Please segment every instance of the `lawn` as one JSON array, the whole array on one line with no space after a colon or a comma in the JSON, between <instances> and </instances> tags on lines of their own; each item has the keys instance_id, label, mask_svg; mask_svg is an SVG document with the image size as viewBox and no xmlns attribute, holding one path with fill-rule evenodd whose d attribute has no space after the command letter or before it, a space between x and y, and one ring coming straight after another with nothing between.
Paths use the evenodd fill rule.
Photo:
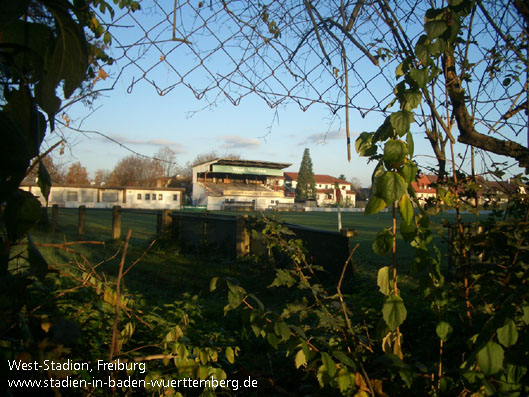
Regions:
<instances>
[{"instance_id":1,"label":"lawn","mask_svg":"<svg viewBox=\"0 0 529 397\"><path fill-rule=\"evenodd\" d=\"M147 213L125 213L122 219L122 238L130 227L133 237L128 248L124 269L134 265L124 278L122 283L123 293L132 298L147 318L151 312L161 313L164 319L175 306L184 308L185 317L189 314L191 325L187 335L197 343L203 343L207 340L219 345L237 345L242 348L237 360L237 367L260 374L260 385L276 384L281 388L294 393L298 388L309 384L317 392L318 387L314 379L299 380L292 368L291 358L285 359L285 351L272 349L262 340L244 336L243 317L238 310L224 315L223 307L229 302L226 289L220 281L216 291L210 292L210 281L215 277L237 280L249 292L265 303L267 309L281 313L286 302L299 298L304 291L286 287L268 288L275 276L275 267L271 264L250 259L238 260L203 252L197 256L184 255L170 238L156 236L156 215ZM359 234L353 239L361 245L355 257L360 270L358 274L347 273L342 290L346 295L354 324L359 327L369 323L370 332L374 332L373 324L377 323L384 298L376 285L376 271L380 266L390 264L391 258L374 256L371 247L374 238L380 229L392 225L389 212L367 217L362 213L343 213L342 218L343 226L356 229ZM82 255L93 265L100 264L97 270L105 279L113 283L117 274L124 242L110 240L111 211L87 209L85 240L105 241L104 245L80 245L68 246L73 252L50 247L40 248L48 262L61 266L71 266L76 263L83 265ZM77 209L60 209L59 232L33 231L33 240L42 243L55 243L77 240ZM336 213L273 213L279 219L307 226L332 230L336 221ZM399 285L404 297L416 296L416 283L405 276L406 262L412 257L412 249L399 239L399 265L403 270ZM129 350L135 348L134 343L144 343L142 337L153 338L150 330L143 330L128 346ZM336 286L334 278L326 287L332 294ZM153 246L146 251L153 239L157 239ZM74 288L59 291L59 296ZM74 317L79 313L78 308L74 306ZM104 337L108 339L109 331L104 331ZM233 376L239 376L238 371L234 370Z\"/></svg>"},{"instance_id":2,"label":"lawn","mask_svg":"<svg viewBox=\"0 0 529 397\"><path fill-rule=\"evenodd\" d=\"M369 216L362 213L343 212L342 217L342 227L356 230L357 234L353 242L360 245L354 257L359 268L367 273L374 273L379 267L389 263L389 257L381 257L374 254L372 250L372 244L378 232L383 228L391 227L391 215L388 211ZM132 229L131 247L138 252L149 244L155 236L156 230L156 212L143 211L139 213L127 212L122 212L122 238L126 235L127 229ZM337 230L337 214L322 212L275 212L264 214L282 221L327 230ZM94 209L87 209L86 223L84 240L110 241L111 236L110 228L112 215L110 210ZM70 209L60 208L59 213L59 232L39 236L46 241L53 242L77 239L77 209ZM165 284L169 280L163 275L171 275L175 269L165 269L167 259L162 257L154 259L144 259L156 263L156 266L146 266L148 270L138 270L155 282ZM399 237L397 245L399 264L405 270L413 255L413 249ZM443 219L450 221L455 220L455 214L446 214L442 216L432 217L439 233L446 235L446 229L440 225ZM434 236L434 241L441 251L445 254L447 244L442 236L436 232ZM189 264L183 259L182 267L176 273L188 272ZM463 214L464 221L471 221L477 219L473 214ZM213 276L211 269L200 274L208 277ZM110 254L109 247L113 245L109 243L104 253L106 255ZM241 213L234 213L218 212L224 214L240 215ZM259 215L259 213L250 213L250 215ZM218 272L219 266L213 266ZM169 266L178 267L177 263ZM172 243L165 242L166 247ZM163 280L158 280L159 275Z\"/></svg>"}]
</instances>

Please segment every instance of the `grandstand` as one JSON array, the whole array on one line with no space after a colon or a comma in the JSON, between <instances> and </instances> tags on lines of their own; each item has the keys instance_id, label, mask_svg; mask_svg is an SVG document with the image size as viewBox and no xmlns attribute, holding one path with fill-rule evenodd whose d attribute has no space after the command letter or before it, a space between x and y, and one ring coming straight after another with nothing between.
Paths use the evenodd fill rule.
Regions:
<instances>
[{"instance_id":1,"label":"grandstand","mask_svg":"<svg viewBox=\"0 0 529 397\"><path fill-rule=\"evenodd\" d=\"M233 159L216 159L193 166L193 205L206 205L208 210L257 210L287 208L293 205L294 201L293 197L285 197L283 186L284 173L283 169L288 167L292 164L260 161Z\"/></svg>"}]
</instances>

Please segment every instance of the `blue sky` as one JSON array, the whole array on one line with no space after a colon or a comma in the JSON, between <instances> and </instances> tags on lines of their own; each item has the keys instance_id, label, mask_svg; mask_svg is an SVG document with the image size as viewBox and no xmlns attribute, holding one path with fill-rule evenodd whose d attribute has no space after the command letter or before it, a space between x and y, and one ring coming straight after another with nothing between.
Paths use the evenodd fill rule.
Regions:
<instances>
[{"instance_id":1,"label":"blue sky","mask_svg":"<svg viewBox=\"0 0 529 397\"><path fill-rule=\"evenodd\" d=\"M376 130L383 121L383 115L373 112L362 117L358 111L351 110L350 120L352 159L348 163L344 125L345 115L342 109L334 116L325 105L314 104L304 111L293 101L286 101L273 110L259 97L238 86L230 84L234 98L244 95L238 106L233 106L219 90L213 90L200 101L185 85L175 85L180 79L179 75L188 73L184 81L193 83L195 87L211 87L211 76L201 68L194 69L200 61L195 51L216 47L212 36L202 32L189 35L190 46L168 41L172 35L172 23L169 12L166 16L158 10L145 9L132 18L118 20L118 24L136 27L114 30L112 53L117 60L114 65L103 67L110 77L95 83L95 89L115 86L95 102L93 111L78 104L66 110L72 126L83 130L100 132L136 152L149 157L166 145L176 152L176 162L182 166L200 154L213 151L235 153L245 159L293 163L287 171L298 171L303 152L306 147L310 149L315 173L358 178L363 186L369 187L373 164L355 154L354 141L359 132ZM69 148L63 156L55 156L58 162L67 165L74 161L80 161L92 175L99 169L112 170L119 160L132 153L116 143L97 134L64 130ZM354 105L370 107L373 102L373 94L382 98L391 93L394 82L383 79L370 79L379 72L366 60L357 61L350 74ZM435 165L431 149L418 125L412 125L418 162L422 165ZM232 60L219 50L214 57L207 58L203 65L214 73L223 73L230 70ZM186 37L203 22L182 14L190 9L184 9L178 15L180 23L177 37ZM303 86L296 86L296 81L283 69L277 76L297 95L315 95ZM266 76L269 70L263 62L256 62L247 69L253 76L242 75L241 82ZM154 39L161 41L154 46L146 47L135 45L128 50L128 55L136 60L132 65L118 46L142 43ZM311 74L311 82L321 88L333 83L332 76ZM277 80L269 78L261 88L276 89L282 87ZM161 88L176 86L168 93L161 97L147 79ZM230 25L224 24L222 29L215 32L228 38L233 33ZM318 54L305 57L306 63L317 63L321 61ZM269 54L271 60L280 58L282 54L273 52L272 48L264 48ZM145 32L136 26L139 21L149 32L149 39L145 39ZM342 101L331 90L327 98ZM240 55L241 47L230 47L230 51ZM132 80L141 80L129 90ZM52 133L48 142L52 143L57 140ZM456 151L464 151L465 147L457 146ZM289 37L282 37L283 41L288 44ZM148 71L142 79L144 69ZM117 78L122 68L124 72Z\"/></svg>"},{"instance_id":2,"label":"blue sky","mask_svg":"<svg viewBox=\"0 0 529 397\"><path fill-rule=\"evenodd\" d=\"M210 109L202 109L208 104L198 100L185 88L178 88L162 98L148 84L137 85L130 95L119 84L107 97L99 99L96 104L97 110L82 122L81 129L98 131L122 143L131 149L149 157L166 145L177 153L177 162L181 165L193 160L198 154L215 150L220 153L236 153L245 159L273 161L292 163L288 171L298 171L304 148L310 148L315 173L337 175L344 174L347 178L356 177L368 187L373 166L354 153L354 141L356 133L353 137L353 157L350 164L347 160L346 140L343 125L321 105L315 105L303 113L295 103L278 109L271 109L258 97L247 97L237 107L226 101L219 101ZM132 153L105 138L93 133L82 134L71 131L70 135L72 161L80 161L93 174L98 168L112 169L119 159ZM354 132L370 129L369 121L354 116L351 125ZM75 111L68 113L74 125L84 118L88 109L76 107ZM63 160L70 160L68 150L66 155Z\"/></svg>"}]
</instances>

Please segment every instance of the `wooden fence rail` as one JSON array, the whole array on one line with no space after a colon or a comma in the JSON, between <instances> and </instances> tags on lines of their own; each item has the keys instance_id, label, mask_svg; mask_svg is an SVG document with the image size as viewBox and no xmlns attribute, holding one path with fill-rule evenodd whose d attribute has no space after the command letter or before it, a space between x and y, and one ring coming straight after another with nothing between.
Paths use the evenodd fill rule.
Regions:
<instances>
[{"instance_id":1,"label":"wooden fence rail","mask_svg":"<svg viewBox=\"0 0 529 397\"><path fill-rule=\"evenodd\" d=\"M159 211L150 211L131 209L124 209L119 206L114 206L112 209L111 234L112 239L116 240L121 238L122 224L122 213L126 212L128 213L148 215L156 216L157 221L156 226L156 233L161 234L166 230L170 228L172 219L170 216L171 210L166 209ZM77 233L78 237L83 237L87 230L86 225L87 213L85 204L78 207L78 212ZM59 231L59 206L55 203L51 209L51 219L50 223L51 231L54 232Z\"/></svg>"}]
</instances>

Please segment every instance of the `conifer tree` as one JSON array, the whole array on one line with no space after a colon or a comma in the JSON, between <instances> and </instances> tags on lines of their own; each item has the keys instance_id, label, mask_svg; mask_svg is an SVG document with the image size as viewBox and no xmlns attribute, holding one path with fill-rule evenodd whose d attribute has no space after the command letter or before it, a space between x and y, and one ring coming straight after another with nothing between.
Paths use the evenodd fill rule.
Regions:
<instances>
[{"instance_id":1,"label":"conifer tree","mask_svg":"<svg viewBox=\"0 0 529 397\"><path fill-rule=\"evenodd\" d=\"M315 199L316 194L316 190L313 170L312 161L310 157L309 149L305 148L299 171L298 176L298 182L296 188L296 199Z\"/></svg>"}]
</instances>

